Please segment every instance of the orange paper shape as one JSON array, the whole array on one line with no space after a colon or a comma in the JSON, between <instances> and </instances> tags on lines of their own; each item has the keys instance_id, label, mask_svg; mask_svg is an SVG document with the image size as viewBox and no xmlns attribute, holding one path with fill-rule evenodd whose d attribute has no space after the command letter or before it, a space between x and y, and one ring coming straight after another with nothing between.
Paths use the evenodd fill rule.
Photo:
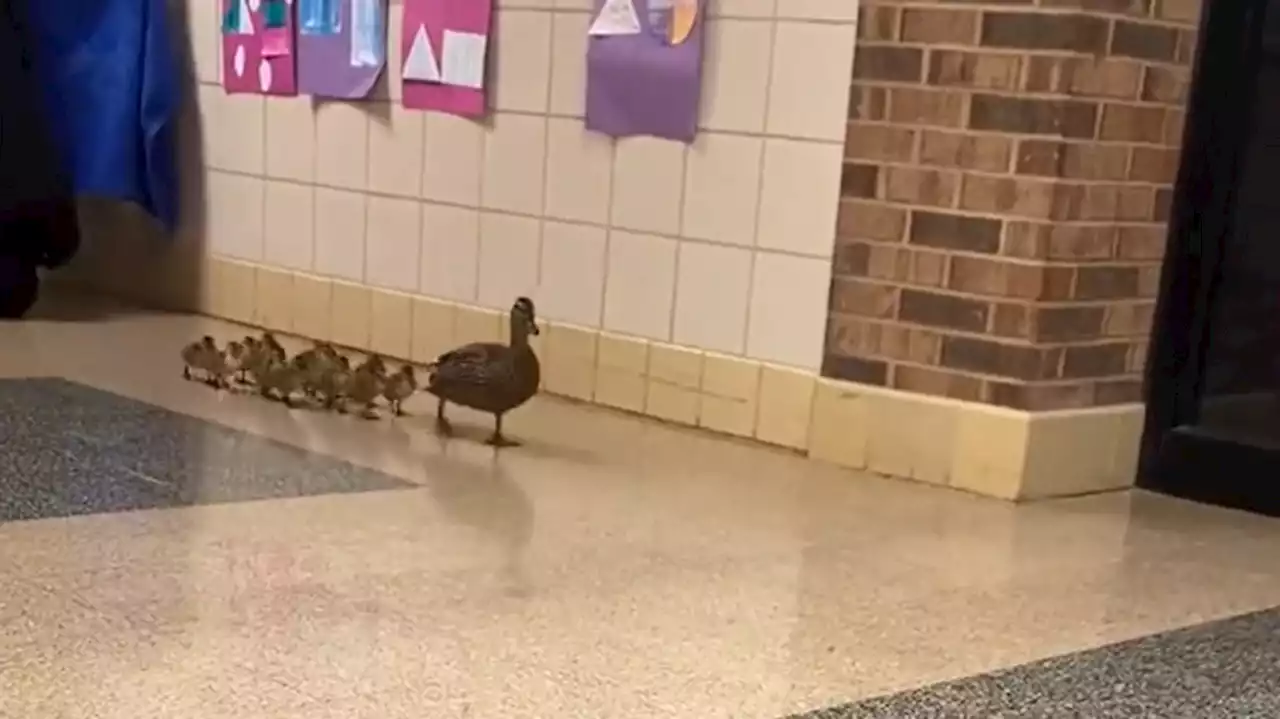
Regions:
<instances>
[{"instance_id":1,"label":"orange paper shape","mask_svg":"<svg viewBox=\"0 0 1280 719\"><path fill-rule=\"evenodd\" d=\"M691 34L697 20L698 10L698 0L676 0L672 8L669 40L672 45L679 45L686 41Z\"/></svg>"}]
</instances>

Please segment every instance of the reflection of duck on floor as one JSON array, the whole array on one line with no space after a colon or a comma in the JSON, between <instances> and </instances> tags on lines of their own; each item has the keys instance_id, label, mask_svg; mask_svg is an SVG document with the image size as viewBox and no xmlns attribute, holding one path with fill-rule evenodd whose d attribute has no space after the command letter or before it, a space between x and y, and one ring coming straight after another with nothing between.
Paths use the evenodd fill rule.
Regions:
<instances>
[{"instance_id":1,"label":"reflection of duck on floor","mask_svg":"<svg viewBox=\"0 0 1280 719\"><path fill-rule=\"evenodd\" d=\"M533 586L526 572L524 557L533 536L535 521L535 508L527 493L508 473L501 458L490 450L486 459L450 456L447 446L424 460L426 470L423 482L444 515L453 521L474 531L498 550L501 565L498 572L506 593L513 596L527 596L532 593Z\"/></svg>"}]
</instances>

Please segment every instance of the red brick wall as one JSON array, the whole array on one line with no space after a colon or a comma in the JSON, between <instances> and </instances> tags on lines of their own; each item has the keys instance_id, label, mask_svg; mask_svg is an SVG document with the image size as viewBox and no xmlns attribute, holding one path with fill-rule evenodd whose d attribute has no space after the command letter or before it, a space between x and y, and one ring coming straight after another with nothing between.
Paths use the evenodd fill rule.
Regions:
<instances>
[{"instance_id":1,"label":"red brick wall","mask_svg":"<svg viewBox=\"0 0 1280 719\"><path fill-rule=\"evenodd\" d=\"M1181 135L1200 3L1193 0L863 0L852 85L824 375L843 379L1030 410L1104 405L1138 400Z\"/></svg>"}]
</instances>

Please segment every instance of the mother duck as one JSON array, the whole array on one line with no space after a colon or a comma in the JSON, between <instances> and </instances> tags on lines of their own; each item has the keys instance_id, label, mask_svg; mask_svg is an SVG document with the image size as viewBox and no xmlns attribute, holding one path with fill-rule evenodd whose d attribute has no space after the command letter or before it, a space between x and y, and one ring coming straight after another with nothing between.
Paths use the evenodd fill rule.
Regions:
<instances>
[{"instance_id":1,"label":"mother duck","mask_svg":"<svg viewBox=\"0 0 1280 719\"><path fill-rule=\"evenodd\" d=\"M495 447L514 446L519 444L502 435L502 422L504 414L522 405L536 394L540 381L540 363L529 343L529 337L539 335L533 301L526 297L518 297L509 312L510 338L508 344L481 342L468 344L443 354L427 367L429 375L426 391L439 398L437 414L437 431L446 436L452 434L452 427L445 416L446 403L450 402L495 415L495 428L487 443Z\"/></svg>"}]
</instances>

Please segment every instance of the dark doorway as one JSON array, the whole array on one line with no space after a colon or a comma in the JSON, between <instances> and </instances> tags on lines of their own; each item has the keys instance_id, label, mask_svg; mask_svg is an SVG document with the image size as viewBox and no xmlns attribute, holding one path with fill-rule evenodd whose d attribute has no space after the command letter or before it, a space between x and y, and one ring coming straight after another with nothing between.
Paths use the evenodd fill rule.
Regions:
<instances>
[{"instance_id":1,"label":"dark doorway","mask_svg":"<svg viewBox=\"0 0 1280 719\"><path fill-rule=\"evenodd\" d=\"M1169 238L1147 376L1147 420L1138 485L1185 497L1280 516L1280 2L1268 0L1250 3L1206 3L1188 113L1182 160L1172 209Z\"/></svg>"}]
</instances>

